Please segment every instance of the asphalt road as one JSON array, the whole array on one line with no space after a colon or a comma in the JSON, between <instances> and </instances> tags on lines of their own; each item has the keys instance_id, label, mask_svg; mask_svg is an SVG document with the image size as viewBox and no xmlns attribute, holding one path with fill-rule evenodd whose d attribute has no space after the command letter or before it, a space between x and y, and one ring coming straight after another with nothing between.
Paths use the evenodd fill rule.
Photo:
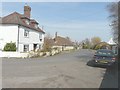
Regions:
<instances>
[{"instance_id":1,"label":"asphalt road","mask_svg":"<svg viewBox=\"0 0 120 90\"><path fill-rule=\"evenodd\" d=\"M94 52L95 51L89 50L78 50L80 51L69 52L65 52L54 56L48 57L36 58L24 59L8 58L10 59L4 58L2 60L2 87L5 88L99 88L103 79L106 69L105 68L101 68L91 67L87 65L86 65L88 61L92 59Z\"/></svg>"}]
</instances>

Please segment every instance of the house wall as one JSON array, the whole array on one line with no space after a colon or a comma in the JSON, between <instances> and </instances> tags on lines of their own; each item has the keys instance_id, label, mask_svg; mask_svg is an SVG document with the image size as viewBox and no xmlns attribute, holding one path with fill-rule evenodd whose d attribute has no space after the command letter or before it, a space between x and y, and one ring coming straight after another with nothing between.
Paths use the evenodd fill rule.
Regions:
<instances>
[{"instance_id":1,"label":"house wall","mask_svg":"<svg viewBox=\"0 0 120 90\"><path fill-rule=\"evenodd\" d=\"M4 50L3 49L6 44L6 43L10 43L11 41L16 43L16 47L17 45L17 41L18 29L18 25L11 25L7 24L9 25L0 25L0 50Z\"/></svg>"},{"instance_id":2,"label":"house wall","mask_svg":"<svg viewBox=\"0 0 120 90\"><path fill-rule=\"evenodd\" d=\"M57 48L61 51L66 50L70 50L74 49L74 46L52 46L52 48Z\"/></svg>"},{"instance_id":3,"label":"house wall","mask_svg":"<svg viewBox=\"0 0 120 90\"><path fill-rule=\"evenodd\" d=\"M67 46L63 48L65 49L63 50L71 50L75 48L72 46Z\"/></svg>"},{"instance_id":4,"label":"house wall","mask_svg":"<svg viewBox=\"0 0 120 90\"><path fill-rule=\"evenodd\" d=\"M33 44L37 44L37 49L39 49L39 45L41 45L42 48L44 41L44 34L40 32L26 28L21 26L19 29L19 50L20 52L24 52L24 45L29 45L29 51L33 50L34 48L33 49ZM29 36L27 37L24 36L24 31L27 30L29 31ZM40 37L42 40L43 41L40 41Z\"/></svg>"},{"instance_id":5,"label":"house wall","mask_svg":"<svg viewBox=\"0 0 120 90\"><path fill-rule=\"evenodd\" d=\"M38 49L40 44L42 49L42 47L44 42L44 34L40 32L26 28L27 27L22 27L21 25L18 29L18 25L13 25L7 24L5 25L0 25L0 50L4 50L3 49L6 43L12 42L11 41L16 43L16 47L18 47L18 52L24 52L24 46L25 44L29 45L29 51L33 50L33 44L37 44L37 47ZM24 34L24 30L28 30L29 32L29 37L25 37ZM18 32L19 34L19 40L18 38ZM42 38L42 41L40 41L40 38ZM39 36L40 33L41 36ZM19 29L19 33L18 31ZM19 41L19 44L18 42Z\"/></svg>"}]
</instances>

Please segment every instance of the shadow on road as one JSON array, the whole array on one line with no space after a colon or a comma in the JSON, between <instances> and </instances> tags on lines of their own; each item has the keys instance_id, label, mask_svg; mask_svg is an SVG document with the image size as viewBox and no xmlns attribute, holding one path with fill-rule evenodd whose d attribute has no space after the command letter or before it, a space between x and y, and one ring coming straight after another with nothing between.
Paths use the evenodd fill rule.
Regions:
<instances>
[{"instance_id":1,"label":"shadow on road","mask_svg":"<svg viewBox=\"0 0 120 90\"><path fill-rule=\"evenodd\" d=\"M87 65L92 67L99 68L108 68L106 66L100 65L99 66L97 65L98 66L95 65L93 60L91 60L87 62Z\"/></svg>"},{"instance_id":2,"label":"shadow on road","mask_svg":"<svg viewBox=\"0 0 120 90\"><path fill-rule=\"evenodd\" d=\"M99 90L102 90L106 88L109 88L109 89L114 88L113 90L117 90L118 89L118 63L117 62L111 66L109 67L105 67L105 66L94 66L94 62L92 60L87 62L87 65L92 67L95 67L95 68L106 68L106 71L105 74L103 75L103 79L100 85ZM116 89L115 89L116 88Z\"/></svg>"}]
</instances>

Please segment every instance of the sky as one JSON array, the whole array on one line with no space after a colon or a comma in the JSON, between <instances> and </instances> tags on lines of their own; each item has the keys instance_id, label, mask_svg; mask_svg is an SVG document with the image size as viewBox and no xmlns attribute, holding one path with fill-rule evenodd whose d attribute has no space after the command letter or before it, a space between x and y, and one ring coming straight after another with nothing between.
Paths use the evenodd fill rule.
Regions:
<instances>
[{"instance_id":1,"label":"sky","mask_svg":"<svg viewBox=\"0 0 120 90\"><path fill-rule=\"evenodd\" d=\"M42 27L43 25L43 28L47 35L48 34L49 34L54 37L55 36L55 32L57 32L59 36L68 37L70 37L72 41L81 41L87 38L91 39L93 37L97 36L99 37L104 41L108 42L112 36L112 32L110 26L109 27L110 21L108 17L109 17L109 13L107 10L107 5L110 3L108 2L28 2L27 5L29 5L31 8L31 18L33 18L37 21L39 22L39 26ZM5 2L3 3L2 4L2 16L5 16L16 11L17 12L23 14L24 12L24 8L25 2L18 2L20 3L14 2Z\"/></svg>"}]
</instances>

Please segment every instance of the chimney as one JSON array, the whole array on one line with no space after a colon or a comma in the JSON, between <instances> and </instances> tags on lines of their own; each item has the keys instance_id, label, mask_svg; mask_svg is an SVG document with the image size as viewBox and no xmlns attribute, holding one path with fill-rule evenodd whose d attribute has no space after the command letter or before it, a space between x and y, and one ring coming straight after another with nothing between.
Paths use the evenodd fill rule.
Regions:
<instances>
[{"instance_id":1,"label":"chimney","mask_svg":"<svg viewBox=\"0 0 120 90\"><path fill-rule=\"evenodd\" d=\"M24 8L24 15L29 18L30 18L31 11L31 7L27 5L25 5Z\"/></svg>"}]
</instances>

